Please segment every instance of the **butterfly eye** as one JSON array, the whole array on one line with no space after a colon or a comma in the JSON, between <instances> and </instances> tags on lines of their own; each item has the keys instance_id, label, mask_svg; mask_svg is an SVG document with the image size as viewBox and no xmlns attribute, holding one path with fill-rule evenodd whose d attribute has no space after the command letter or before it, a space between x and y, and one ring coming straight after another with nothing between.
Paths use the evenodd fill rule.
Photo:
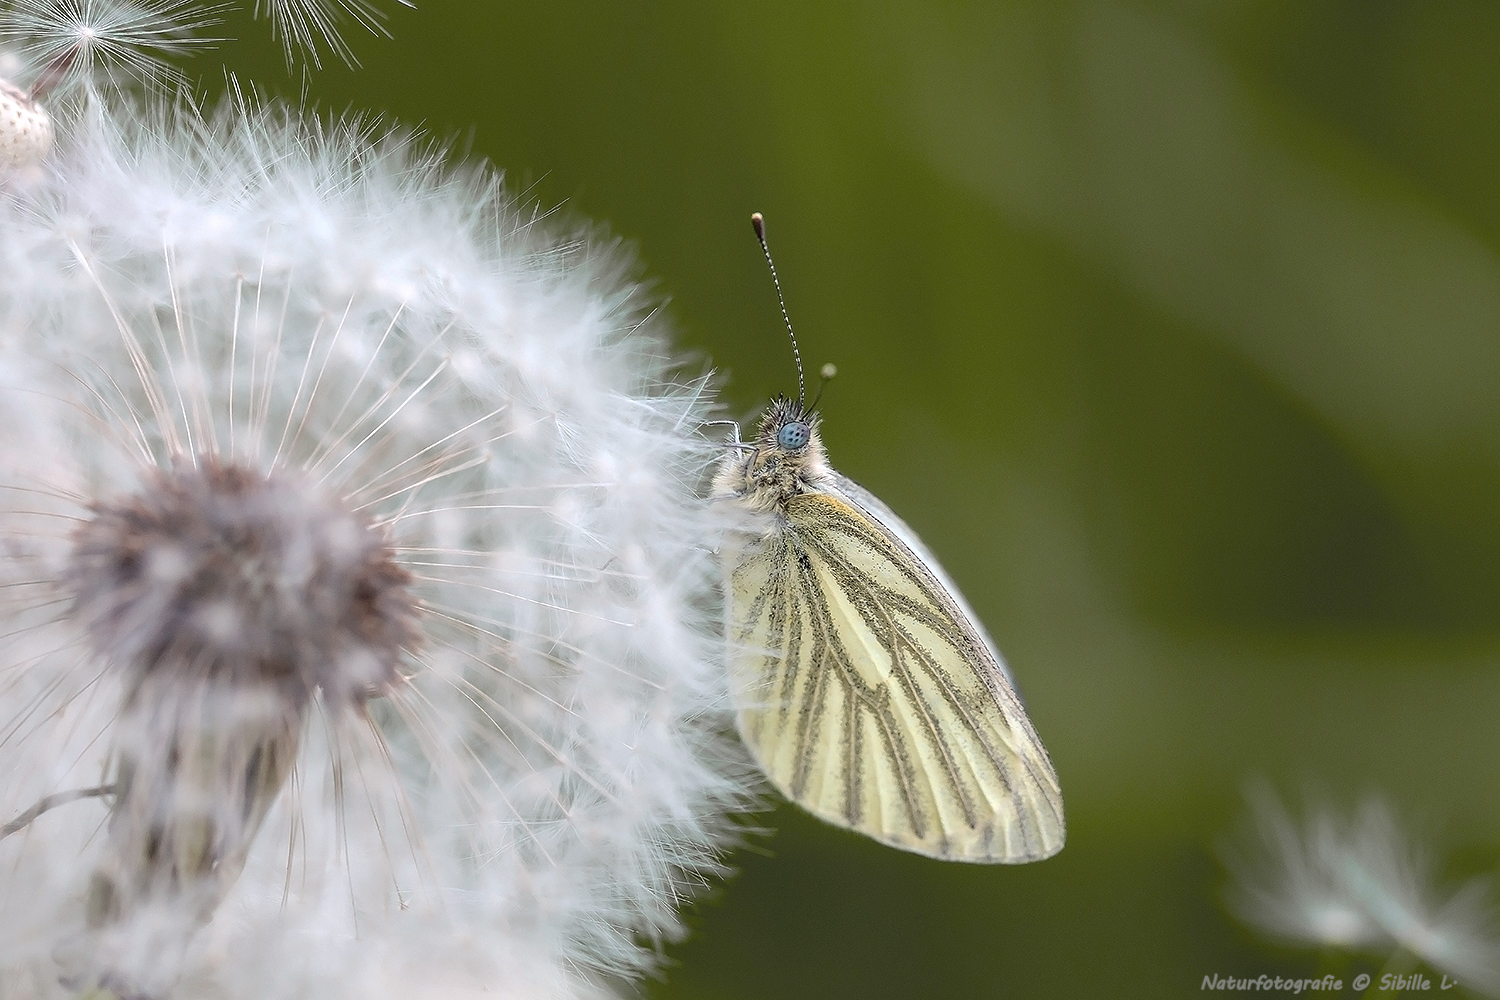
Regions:
<instances>
[{"instance_id":1,"label":"butterfly eye","mask_svg":"<svg viewBox=\"0 0 1500 1000\"><path fill-rule=\"evenodd\" d=\"M777 443L781 448L789 450L797 450L807 445L810 438L810 428L808 424L799 421L795 421L782 425L777 434Z\"/></svg>"}]
</instances>

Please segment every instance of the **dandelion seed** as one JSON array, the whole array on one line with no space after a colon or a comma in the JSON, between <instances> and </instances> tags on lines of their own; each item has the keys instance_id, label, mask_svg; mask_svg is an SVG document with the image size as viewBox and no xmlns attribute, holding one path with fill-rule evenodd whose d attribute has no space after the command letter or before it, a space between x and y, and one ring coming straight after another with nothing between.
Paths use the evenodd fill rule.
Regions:
<instances>
[{"instance_id":1,"label":"dandelion seed","mask_svg":"<svg viewBox=\"0 0 1500 1000\"><path fill-rule=\"evenodd\" d=\"M105 113L82 119L35 184L0 195L0 775L0 897L29 905L0 907L0 981L144 997L406 996L422 989L535 997L595 995L605 975L632 975L652 961L652 943L677 934L676 906L716 869L726 810L742 802L750 780L726 733L699 478L716 453L694 430L706 415L703 386L673 386L667 347L614 243L585 233L563 240L518 212L484 172L452 170L399 135L376 138L356 122L309 126L282 114L233 108L207 123L175 111L132 125Z\"/></svg>"},{"instance_id":2,"label":"dandelion seed","mask_svg":"<svg viewBox=\"0 0 1500 1000\"><path fill-rule=\"evenodd\" d=\"M256 0L255 15L271 20L273 34L282 41L288 66L292 65L298 52L305 55L315 67L321 68L320 45L327 47L332 54L347 65L357 65L353 50L343 38L342 26L349 21L370 33L389 37L384 10L371 0ZM405 6L415 6L408 0L398 0Z\"/></svg>"},{"instance_id":3,"label":"dandelion seed","mask_svg":"<svg viewBox=\"0 0 1500 1000\"><path fill-rule=\"evenodd\" d=\"M36 168L52 147L53 129L51 119L47 112L24 92L0 77L0 183L19 172Z\"/></svg>"},{"instance_id":4,"label":"dandelion seed","mask_svg":"<svg viewBox=\"0 0 1500 1000\"><path fill-rule=\"evenodd\" d=\"M205 4L196 0L7 0L0 4L0 44L29 69L29 95L35 100L49 94L66 94L78 87L95 93L131 91L142 85L159 90L180 88L187 79L171 60L195 48L214 43L215 39L199 37L198 32L217 23L224 4Z\"/></svg>"},{"instance_id":5,"label":"dandelion seed","mask_svg":"<svg viewBox=\"0 0 1500 1000\"><path fill-rule=\"evenodd\" d=\"M0 84L14 88L29 101L34 111L40 99L61 99L72 106L102 97L113 99L144 90L160 95L185 95L191 81L178 64L184 55L224 40L206 34L237 4L221 0L0 0ZM373 0L256 0L254 16L270 20L273 34L282 41L289 68L299 52L320 69L322 47L350 66L358 62L342 31L349 22L373 33L388 36L383 8ZM7 134L5 116L14 112L0 102L0 157L15 140Z\"/></svg>"},{"instance_id":6,"label":"dandelion seed","mask_svg":"<svg viewBox=\"0 0 1500 1000\"><path fill-rule=\"evenodd\" d=\"M1500 943L1494 935L1488 886L1480 880L1472 881L1442 901L1431 864L1399 829L1388 807L1378 800L1367 801L1354 818L1344 821L1324 808L1312 810L1300 831L1269 787L1254 787L1249 794L1257 833L1253 846L1225 850L1226 862L1235 878L1229 897L1232 910L1242 919L1271 936L1290 943L1371 952L1404 949L1477 991L1500 996Z\"/></svg>"}]
</instances>

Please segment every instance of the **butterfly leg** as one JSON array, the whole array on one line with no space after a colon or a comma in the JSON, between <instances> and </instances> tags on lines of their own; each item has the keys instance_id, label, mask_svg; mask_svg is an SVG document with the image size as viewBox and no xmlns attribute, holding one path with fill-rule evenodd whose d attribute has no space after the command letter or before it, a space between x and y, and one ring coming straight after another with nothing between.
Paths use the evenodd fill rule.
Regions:
<instances>
[{"instance_id":1,"label":"butterfly leg","mask_svg":"<svg viewBox=\"0 0 1500 1000\"><path fill-rule=\"evenodd\" d=\"M724 446L737 449L746 449L754 447L742 441L740 426L738 422L730 420L705 421L704 426L730 426L733 430L733 440Z\"/></svg>"}]
</instances>

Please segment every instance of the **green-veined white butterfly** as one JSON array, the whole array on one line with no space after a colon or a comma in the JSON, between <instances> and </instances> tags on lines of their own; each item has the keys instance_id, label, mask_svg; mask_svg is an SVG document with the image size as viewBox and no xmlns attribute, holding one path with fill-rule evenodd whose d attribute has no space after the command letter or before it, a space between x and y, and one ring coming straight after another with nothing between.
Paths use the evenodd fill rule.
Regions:
<instances>
[{"instance_id":1,"label":"green-veined white butterfly","mask_svg":"<svg viewBox=\"0 0 1500 1000\"><path fill-rule=\"evenodd\" d=\"M1065 833L1060 784L995 646L937 560L906 524L876 497L828 466L818 431L819 417L801 400L777 397L763 414L753 442L735 441L714 478L713 496L732 500L745 519L723 541L730 668L741 735L776 788L811 813L897 848L955 861L1021 863L1048 857L1063 848ZM751 217L764 249L763 219Z\"/></svg>"}]
</instances>

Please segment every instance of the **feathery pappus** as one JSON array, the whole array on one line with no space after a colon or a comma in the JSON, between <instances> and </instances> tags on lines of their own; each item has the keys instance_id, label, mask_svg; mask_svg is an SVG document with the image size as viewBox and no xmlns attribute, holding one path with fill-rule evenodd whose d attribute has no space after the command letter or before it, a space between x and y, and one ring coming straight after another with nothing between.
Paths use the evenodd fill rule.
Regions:
<instances>
[{"instance_id":1,"label":"feathery pappus","mask_svg":"<svg viewBox=\"0 0 1500 1000\"><path fill-rule=\"evenodd\" d=\"M1379 797L1368 797L1355 812L1344 816L1326 805L1312 804L1299 824L1268 785L1258 782L1249 789L1252 825L1245 836L1226 842L1223 855L1233 879L1228 890L1228 905L1239 919L1281 942L1309 947L1389 955L1406 952L1484 996L1500 996L1500 940L1494 924L1493 899L1488 882L1476 878L1452 891L1439 886L1431 858L1400 823L1390 805Z\"/></svg>"}]
</instances>

